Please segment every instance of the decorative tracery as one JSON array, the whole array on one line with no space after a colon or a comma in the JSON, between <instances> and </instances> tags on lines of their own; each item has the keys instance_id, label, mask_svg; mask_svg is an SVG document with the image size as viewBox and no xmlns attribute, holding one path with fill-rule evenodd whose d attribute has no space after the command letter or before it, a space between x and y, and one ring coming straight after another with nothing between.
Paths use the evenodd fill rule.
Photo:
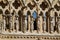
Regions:
<instances>
[{"instance_id":1,"label":"decorative tracery","mask_svg":"<svg viewBox=\"0 0 60 40\"><path fill-rule=\"evenodd\" d=\"M21 1L21 0L13 0L13 1L10 0L10 1L9 0L6 0L6 1L0 1L0 13L1 15L0 16L2 16L2 19L1 20L3 24L2 24L2 27L1 27L2 29L1 30L2 30L2 34L4 31L5 33L8 31L8 33L13 33L13 30L16 34L17 32L20 33L21 32L22 33L30 32L30 33L43 33L43 32L49 32L49 33L52 33L55 32L55 31L59 33L60 30L59 30L60 27L59 27L60 25L59 22L60 22L59 18L60 18L60 12L59 11L60 11L60 1L59 1L56 3L55 4L53 3L54 1L52 2L47 0L46 1L44 0L43 1L41 0L41 3L39 2L39 0L31 0L27 2L26 3L23 0ZM36 2L36 1L38 1ZM26 1L26 0L25 0ZM25 4L24 4L25 3ZM53 4L54 4L54 5ZM58 30L58 31L57 30Z\"/></svg>"}]
</instances>

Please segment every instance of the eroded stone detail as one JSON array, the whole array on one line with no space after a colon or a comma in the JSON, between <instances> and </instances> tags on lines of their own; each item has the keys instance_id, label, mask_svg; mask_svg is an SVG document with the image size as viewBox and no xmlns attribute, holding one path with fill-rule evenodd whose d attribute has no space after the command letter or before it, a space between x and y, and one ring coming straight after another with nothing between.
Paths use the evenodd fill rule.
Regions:
<instances>
[{"instance_id":1,"label":"eroded stone detail","mask_svg":"<svg viewBox=\"0 0 60 40\"><path fill-rule=\"evenodd\" d=\"M3 38L1 39L5 38L9 39L10 37L11 39L14 38L18 39L16 38L26 39L24 38L31 39L29 38L34 39L36 38L38 40L42 40L43 39L44 40L49 39L47 40L52 39L50 40L55 39L57 39L55 40L60 39L60 6L60 1L58 0L57 2L56 0L51 2L52 1L46 0L40 0L42 1L38 0L24 0L26 1L24 5L24 1L22 0L16 0L10 1L12 0L8 1L10 0L0 0L0 20L1 20L0 24L1 22L0 26L1 24L3 25L1 26L0 27L1 27L1 33L0 31L1 35L0 38ZM36 14L33 15L34 11L36 11ZM15 36L15 34L18 34L20 36ZM54 36L53 35L59 35L59 36L56 37ZM40 36L42 35L48 35L46 36ZM13 35L7 36L8 35L11 34ZM4 35L2 35L3 33ZM7 35L5 35L6 33ZM22 33L22 37L21 35ZM50 35L52 34L52 36ZM26 36L23 36L24 35ZM30 36L27 36L28 35ZM32 35L34 36L31 36Z\"/></svg>"}]
</instances>

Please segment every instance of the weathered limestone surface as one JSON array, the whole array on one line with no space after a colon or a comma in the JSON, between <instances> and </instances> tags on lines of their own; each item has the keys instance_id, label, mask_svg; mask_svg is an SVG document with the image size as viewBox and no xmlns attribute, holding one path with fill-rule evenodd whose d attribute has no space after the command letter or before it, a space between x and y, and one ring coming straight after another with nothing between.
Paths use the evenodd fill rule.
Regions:
<instances>
[{"instance_id":1,"label":"weathered limestone surface","mask_svg":"<svg viewBox=\"0 0 60 40\"><path fill-rule=\"evenodd\" d=\"M49 0L0 0L0 40L60 40L60 0L51 0L53 1Z\"/></svg>"}]
</instances>

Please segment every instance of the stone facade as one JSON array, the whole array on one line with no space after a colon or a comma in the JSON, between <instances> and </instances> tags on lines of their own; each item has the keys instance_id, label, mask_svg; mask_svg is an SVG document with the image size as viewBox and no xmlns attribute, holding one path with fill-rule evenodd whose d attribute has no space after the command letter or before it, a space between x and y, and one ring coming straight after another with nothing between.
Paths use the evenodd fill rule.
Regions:
<instances>
[{"instance_id":1,"label":"stone facade","mask_svg":"<svg viewBox=\"0 0 60 40\"><path fill-rule=\"evenodd\" d=\"M0 0L0 40L60 40L60 0Z\"/></svg>"}]
</instances>

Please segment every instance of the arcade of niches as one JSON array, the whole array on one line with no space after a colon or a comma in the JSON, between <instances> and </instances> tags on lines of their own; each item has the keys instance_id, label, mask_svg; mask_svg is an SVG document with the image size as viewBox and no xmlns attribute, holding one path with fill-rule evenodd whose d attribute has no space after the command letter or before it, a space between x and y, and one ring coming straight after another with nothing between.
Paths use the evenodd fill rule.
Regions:
<instances>
[{"instance_id":1,"label":"arcade of niches","mask_svg":"<svg viewBox=\"0 0 60 40\"><path fill-rule=\"evenodd\" d=\"M0 40L60 40L60 0L0 0Z\"/></svg>"}]
</instances>

